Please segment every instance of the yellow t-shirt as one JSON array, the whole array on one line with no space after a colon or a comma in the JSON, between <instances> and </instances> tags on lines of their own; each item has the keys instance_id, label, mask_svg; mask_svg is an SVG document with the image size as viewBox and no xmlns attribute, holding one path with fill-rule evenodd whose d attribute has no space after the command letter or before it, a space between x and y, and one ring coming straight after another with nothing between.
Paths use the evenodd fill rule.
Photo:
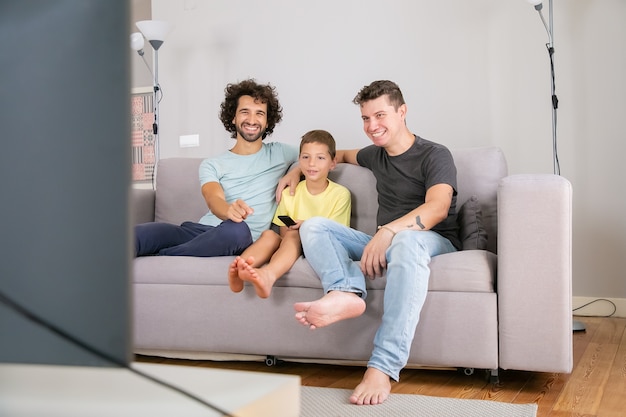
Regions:
<instances>
[{"instance_id":1,"label":"yellow t-shirt","mask_svg":"<svg viewBox=\"0 0 626 417\"><path fill-rule=\"evenodd\" d=\"M278 219L277 215L287 215L296 220L306 220L312 217L319 216L323 216L350 227L351 205L351 198L350 191L345 187L329 180L328 186L322 193L315 195L311 195L306 188L306 181L303 180L297 185L295 195L291 196L288 189L284 190L278 207L272 222L283 227L284 223Z\"/></svg>"}]
</instances>

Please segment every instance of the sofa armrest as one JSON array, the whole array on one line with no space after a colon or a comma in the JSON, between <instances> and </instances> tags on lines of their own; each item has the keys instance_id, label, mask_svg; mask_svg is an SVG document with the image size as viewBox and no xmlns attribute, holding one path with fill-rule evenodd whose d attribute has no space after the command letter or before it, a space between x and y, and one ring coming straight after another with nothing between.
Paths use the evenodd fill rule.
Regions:
<instances>
[{"instance_id":1,"label":"sofa armrest","mask_svg":"<svg viewBox=\"0 0 626 417\"><path fill-rule=\"evenodd\" d=\"M130 220L132 225L149 222L153 222L155 219L155 198L156 194L154 189L144 189L132 188L130 195Z\"/></svg>"},{"instance_id":2,"label":"sofa armrest","mask_svg":"<svg viewBox=\"0 0 626 417\"><path fill-rule=\"evenodd\" d=\"M499 311L499 343L501 368L546 372L571 372L573 363L572 340L572 204L572 189L569 181L557 175L513 175L503 178L498 187L498 266L497 286Z\"/></svg>"}]
</instances>

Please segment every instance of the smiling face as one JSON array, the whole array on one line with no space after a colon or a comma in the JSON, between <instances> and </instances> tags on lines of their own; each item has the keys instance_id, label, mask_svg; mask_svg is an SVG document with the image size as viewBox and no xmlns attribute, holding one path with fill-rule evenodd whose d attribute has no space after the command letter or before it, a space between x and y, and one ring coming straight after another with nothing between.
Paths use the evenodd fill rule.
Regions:
<instances>
[{"instance_id":1,"label":"smiling face","mask_svg":"<svg viewBox=\"0 0 626 417\"><path fill-rule=\"evenodd\" d=\"M364 102L360 105L364 131L376 146L386 148L393 147L400 139L401 133L406 131L405 116L406 118L406 104L400 105L397 110L389 101L386 94L375 99Z\"/></svg>"},{"instance_id":2,"label":"smiling face","mask_svg":"<svg viewBox=\"0 0 626 417\"><path fill-rule=\"evenodd\" d=\"M331 155L329 151L328 145L318 142L312 142L310 143L304 143L301 148L299 159L300 168L307 181L313 181L326 180L328 174L336 165L335 160Z\"/></svg>"},{"instance_id":3,"label":"smiling face","mask_svg":"<svg viewBox=\"0 0 626 417\"><path fill-rule=\"evenodd\" d=\"M248 142L254 142L261 139L267 127L267 104L259 101L250 96L244 95L239 98L236 112L233 120L238 136Z\"/></svg>"}]
</instances>

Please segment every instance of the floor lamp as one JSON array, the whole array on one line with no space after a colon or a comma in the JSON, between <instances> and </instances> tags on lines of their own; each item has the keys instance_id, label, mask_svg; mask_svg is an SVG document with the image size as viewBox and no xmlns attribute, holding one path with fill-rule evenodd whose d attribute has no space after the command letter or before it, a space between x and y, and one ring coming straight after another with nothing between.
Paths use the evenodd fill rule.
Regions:
<instances>
[{"instance_id":1,"label":"floor lamp","mask_svg":"<svg viewBox=\"0 0 626 417\"><path fill-rule=\"evenodd\" d=\"M150 20L135 22L141 33L137 32L131 34L131 48L137 51L150 71L153 78L153 101L154 115L153 130L155 154L155 164L154 169L156 173L157 165L160 158L159 125L159 103L162 97L162 93L158 78L158 52L170 30L170 24L164 21ZM154 50L153 61L153 72L144 57L144 37L150 44Z\"/></svg>"},{"instance_id":2,"label":"floor lamp","mask_svg":"<svg viewBox=\"0 0 626 417\"><path fill-rule=\"evenodd\" d=\"M553 158L553 170L555 175L560 175L560 168L558 156L557 141L557 119L558 99L556 95L555 82L554 60L553 57L555 51L554 47L553 26L553 1L549 0L549 18L547 23L542 12L543 7L542 0L526 0L533 6L539 15L548 35L548 42L546 45L548 52L550 61L551 81L552 122ZM573 323L573 331L584 331L585 327L584 323L574 320Z\"/></svg>"}]
</instances>

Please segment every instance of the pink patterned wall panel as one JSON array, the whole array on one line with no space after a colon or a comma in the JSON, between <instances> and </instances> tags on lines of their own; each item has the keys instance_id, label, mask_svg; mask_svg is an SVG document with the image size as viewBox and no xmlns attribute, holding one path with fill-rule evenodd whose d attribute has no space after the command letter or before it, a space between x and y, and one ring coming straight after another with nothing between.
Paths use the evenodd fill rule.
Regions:
<instances>
[{"instance_id":1,"label":"pink patterned wall panel","mask_svg":"<svg viewBox=\"0 0 626 417\"><path fill-rule=\"evenodd\" d=\"M151 181L154 172L155 158L155 142L152 127L154 119L153 93L140 93L131 95L131 136L132 158L132 181Z\"/></svg>"}]
</instances>

